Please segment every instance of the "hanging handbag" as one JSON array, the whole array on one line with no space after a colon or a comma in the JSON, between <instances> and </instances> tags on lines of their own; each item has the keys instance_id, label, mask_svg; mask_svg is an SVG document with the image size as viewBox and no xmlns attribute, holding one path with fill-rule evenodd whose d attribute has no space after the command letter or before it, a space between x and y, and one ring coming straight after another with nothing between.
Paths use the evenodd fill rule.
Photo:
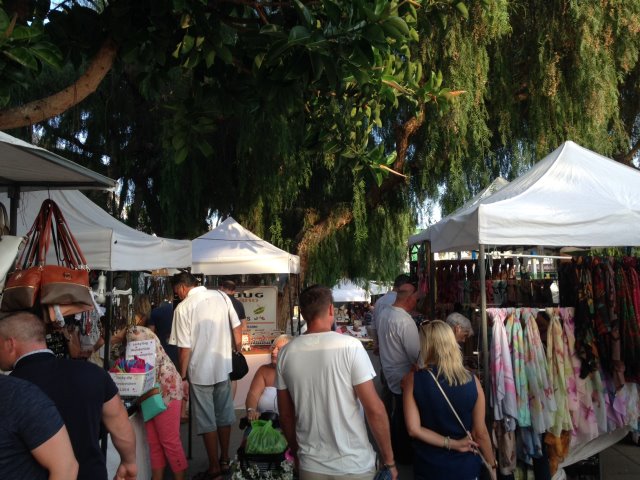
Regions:
<instances>
[{"instance_id":1,"label":"hanging handbag","mask_svg":"<svg viewBox=\"0 0 640 480\"><path fill-rule=\"evenodd\" d=\"M49 242L51 241L55 250L58 265L45 265L42 272L40 302L46 305L65 305L76 304L76 310L83 311L93 310L93 303L89 283L89 274L85 259L76 240L73 236L63 215L58 206L51 200L45 200L43 207L49 209L49 229L41 241L45 242L43 248L45 252L49 250Z\"/></svg>"},{"instance_id":2,"label":"hanging handbag","mask_svg":"<svg viewBox=\"0 0 640 480\"><path fill-rule=\"evenodd\" d=\"M42 250L42 237L47 235L48 212L42 207L27 235L25 245L18 259L16 270L8 275L3 292L2 303L0 309L4 311L10 311L29 310L36 305L40 291L42 272L45 260L46 250Z\"/></svg>"},{"instance_id":3,"label":"hanging handbag","mask_svg":"<svg viewBox=\"0 0 640 480\"><path fill-rule=\"evenodd\" d=\"M150 420L166 410L167 408L162 398L160 387L161 386L157 385L156 386L144 394L140 398L140 407L144 422L146 422Z\"/></svg>"},{"instance_id":4,"label":"hanging handbag","mask_svg":"<svg viewBox=\"0 0 640 480\"><path fill-rule=\"evenodd\" d=\"M468 438L473 441L473 438L471 434L466 428L463 423L442 387L436 377L431 370L427 369L427 370L432 377L436 385L439 389L450 408L454 415L465 432ZM475 452L480 458L484 467L488 470L489 478L494 479L496 478L496 469L489 464L484 457L480 451L481 450L476 450Z\"/></svg>"},{"instance_id":5,"label":"hanging handbag","mask_svg":"<svg viewBox=\"0 0 640 480\"><path fill-rule=\"evenodd\" d=\"M232 372L228 375L232 381L239 380L246 376L249 371L249 367L246 359L243 354L236 349L233 332L233 328L231 323L231 319L229 316L229 324L231 333L232 351ZM233 308L228 299L225 293L219 292L223 297L225 301L230 308Z\"/></svg>"}]
</instances>

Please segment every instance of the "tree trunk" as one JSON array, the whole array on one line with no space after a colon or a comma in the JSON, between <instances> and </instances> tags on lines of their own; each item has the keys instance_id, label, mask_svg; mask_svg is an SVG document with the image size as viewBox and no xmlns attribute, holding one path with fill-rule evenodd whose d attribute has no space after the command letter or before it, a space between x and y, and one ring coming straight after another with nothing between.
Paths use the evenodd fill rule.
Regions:
<instances>
[{"instance_id":1,"label":"tree trunk","mask_svg":"<svg viewBox=\"0 0 640 480\"><path fill-rule=\"evenodd\" d=\"M61 114L79 103L85 98L96 90L103 79L112 67L117 53L117 45L110 39L106 39L84 74L72 85L46 98L37 100L18 107L0 111L0 130L7 130L32 125L43 121Z\"/></svg>"}]
</instances>

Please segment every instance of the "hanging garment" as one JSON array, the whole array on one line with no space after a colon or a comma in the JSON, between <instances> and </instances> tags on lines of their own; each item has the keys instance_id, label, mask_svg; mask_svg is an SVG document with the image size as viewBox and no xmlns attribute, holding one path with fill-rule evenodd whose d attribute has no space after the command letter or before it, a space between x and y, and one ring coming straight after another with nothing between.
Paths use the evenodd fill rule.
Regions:
<instances>
[{"instance_id":1,"label":"hanging garment","mask_svg":"<svg viewBox=\"0 0 640 480\"><path fill-rule=\"evenodd\" d=\"M491 316L493 322L492 335L492 343L490 351L491 373L491 386L492 390L491 401L494 413L494 420L508 420L505 424L505 428L510 431L515 429L515 419L517 418L518 412L516 401L516 392L511 361L511 357L507 335L504 324L506 310L502 309L488 309L487 314Z\"/></svg>"},{"instance_id":2,"label":"hanging garment","mask_svg":"<svg viewBox=\"0 0 640 480\"><path fill-rule=\"evenodd\" d=\"M516 394L517 414L517 419L519 427L526 427L531 426L531 416L529 406L529 395L527 378L525 368L525 351L522 327L520 321L520 309L510 308L506 309L507 315L506 328L510 349L514 379Z\"/></svg>"},{"instance_id":3,"label":"hanging garment","mask_svg":"<svg viewBox=\"0 0 640 480\"><path fill-rule=\"evenodd\" d=\"M522 308L521 317L525 325L524 329L525 335L525 367L528 382L532 424L535 433L542 434L552 425L554 413L557 409L553 389L549 382L547 362L534 314L530 308Z\"/></svg>"},{"instance_id":4,"label":"hanging garment","mask_svg":"<svg viewBox=\"0 0 640 480\"><path fill-rule=\"evenodd\" d=\"M550 323L547 333L547 361L549 368L549 380L553 389L557 409L554 416L553 421L549 431L558 437L563 429L568 431L573 430L573 426L570 415L568 393L567 389L568 383L568 377L572 376L573 372L567 346L564 340L564 334L558 310L553 308L548 308L546 311L550 318Z\"/></svg>"}]
</instances>

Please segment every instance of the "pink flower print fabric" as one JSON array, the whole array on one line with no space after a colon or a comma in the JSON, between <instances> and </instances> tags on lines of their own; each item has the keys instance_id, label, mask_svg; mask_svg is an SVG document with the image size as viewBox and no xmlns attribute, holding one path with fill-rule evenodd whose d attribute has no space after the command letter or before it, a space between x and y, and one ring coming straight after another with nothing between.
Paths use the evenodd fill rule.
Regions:
<instances>
[{"instance_id":1,"label":"pink flower print fabric","mask_svg":"<svg viewBox=\"0 0 640 480\"><path fill-rule=\"evenodd\" d=\"M504 324L506 310L502 309L489 309L487 312L493 320L492 337L492 343L490 354L492 389L492 402L495 420L513 419L512 425L507 427L508 431L515 429L515 420L518 415L518 410L516 400L516 391L507 334Z\"/></svg>"}]
</instances>

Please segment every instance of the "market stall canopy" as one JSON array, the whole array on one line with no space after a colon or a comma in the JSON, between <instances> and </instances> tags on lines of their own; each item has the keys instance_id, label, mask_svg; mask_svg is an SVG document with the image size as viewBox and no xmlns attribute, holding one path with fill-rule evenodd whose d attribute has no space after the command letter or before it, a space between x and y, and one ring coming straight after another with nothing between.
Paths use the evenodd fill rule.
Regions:
<instances>
[{"instance_id":1,"label":"market stall canopy","mask_svg":"<svg viewBox=\"0 0 640 480\"><path fill-rule=\"evenodd\" d=\"M163 268L188 268L191 263L191 242L187 240L175 240L158 237L141 232L130 227L119 221L90 200L80 192L72 190L22 192L20 196L20 206L18 210L18 235L25 235L32 225L44 200L50 198L58 204L91 269L115 271L148 270ZM0 193L0 201L6 205L8 199L6 193Z\"/></svg>"},{"instance_id":2,"label":"market stall canopy","mask_svg":"<svg viewBox=\"0 0 640 480\"><path fill-rule=\"evenodd\" d=\"M491 195L502 188L509 183L504 177L499 177L494 180L488 186L473 197L453 213L440 221L442 221L454 216L463 211L469 209L485 198ZM418 233L409 237L409 245L419 244L425 241L430 241L430 236L435 224L430 226Z\"/></svg>"},{"instance_id":3,"label":"market stall canopy","mask_svg":"<svg viewBox=\"0 0 640 480\"><path fill-rule=\"evenodd\" d=\"M6 191L10 187L19 187L21 191L41 190L49 188L59 189L107 189L115 187L115 181L42 148L31 144L0 131L0 191Z\"/></svg>"},{"instance_id":4,"label":"market stall canopy","mask_svg":"<svg viewBox=\"0 0 640 480\"><path fill-rule=\"evenodd\" d=\"M640 171L595 153L568 140L525 173L498 191L467 208L462 209L431 227L430 239L433 252L478 249L480 244L492 246L518 245L611 247L612 246L640 246Z\"/></svg>"},{"instance_id":5,"label":"market stall canopy","mask_svg":"<svg viewBox=\"0 0 640 480\"><path fill-rule=\"evenodd\" d=\"M278 273L299 273L299 257L278 248L249 231L231 217L229 217L215 228L192 241L192 272L210 275L255 274Z\"/></svg>"}]
</instances>

